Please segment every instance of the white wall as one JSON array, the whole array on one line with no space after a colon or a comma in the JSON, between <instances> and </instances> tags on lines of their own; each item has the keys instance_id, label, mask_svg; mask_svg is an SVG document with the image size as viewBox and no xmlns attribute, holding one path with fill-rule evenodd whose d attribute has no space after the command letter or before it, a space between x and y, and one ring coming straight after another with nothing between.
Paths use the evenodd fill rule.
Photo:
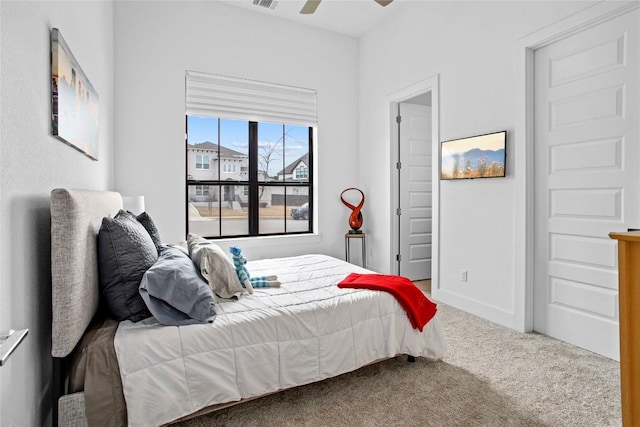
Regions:
<instances>
[{"instance_id":1,"label":"white wall","mask_svg":"<svg viewBox=\"0 0 640 427\"><path fill-rule=\"evenodd\" d=\"M390 175L390 128L388 96L428 77L439 74L440 111L440 140L444 140L502 130L508 130L507 178L501 179L435 182L440 186L440 248L439 279L434 285L434 298L510 327L522 329L514 312L522 307L514 307L515 217L524 213L515 211L514 179L520 171L514 169L514 157L523 155L522 143L513 139L516 117L516 49L518 38L588 7L594 2L431 2L406 2L390 18L360 39L360 147L363 154L360 164L360 181L368 195L370 223L377 232L370 236L372 246L378 248L371 256L371 263L386 271L391 271L388 238L391 228L389 191ZM459 276L462 269L468 270L468 283L460 283Z\"/></svg>"},{"instance_id":2,"label":"white wall","mask_svg":"<svg viewBox=\"0 0 640 427\"><path fill-rule=\"evenodd\" d=\"M183 240L185 223L184 118L184 71L189 69L318 89L319 126L316 161L320 237L263 239L241 242L248 258L282 256L314 251L342 257L348 212L337 197L342 189L358 184L368 196L364 211L370 266L390 272L390 132L388 95L438 73L440 77L440 130L441 140L502 129L509 130L508 178L499 180L443 182L440 203L440 282L434 294L441 300L510 326L513 309L515 195L513 158L523 154L512 134L515 120L515 49L518 38L589 6L587 2L407 2L386 22L358 40L213 2L2 2L0 9L0 171L0 328L30 328L28 337L0 370L0 425L48 425L51 407L49 190L60 186L118 190L127 195L145 194L147 209L156 220L165 241ZM49 28L58 27L100 95L100 159L97 163L50 136ZM469 284L463 285L457 279L461 268L469 270Z\"/></svg>"},{"instance_id":3,"label":"white wall","mask_svg":"<svg viewBox=\"0 0 640 427\"><path fill-rule=\"evenodd\" d=\"M0 12L1 99L0 104L0 195L0 329L29 329L28 336L0 369L0 426L28 426L51 425L51 324L50 230L49 193L54 187L75 187L105 189L113 187L113 6L111 2L3 2ZM94 161L50 135L50 30L53 26L59 29L100 97L99 162Z\"/></svg>"},{"instance_id":4,"label":"white wall","mask_svg":"<svg viewBox=\"0 0 640 427\"><path fill-rule=\"evenodd\" d=\"M116 159L115 163L116 189L126 195L145 194L147 210L157 223L162 239L168 242L185 240L185 128L184 87L185 69L315 89L318 93L318 133L316 154L318 185L317 203L320 237L267 238L239 241L249 259L297 254L305 252L319 252L342 257L349 211L338 201L341 189L357 184L358 132L357 66L358 62L357 40L216 2L115 2L116 100Z\"/></svg>"}]
</instances>

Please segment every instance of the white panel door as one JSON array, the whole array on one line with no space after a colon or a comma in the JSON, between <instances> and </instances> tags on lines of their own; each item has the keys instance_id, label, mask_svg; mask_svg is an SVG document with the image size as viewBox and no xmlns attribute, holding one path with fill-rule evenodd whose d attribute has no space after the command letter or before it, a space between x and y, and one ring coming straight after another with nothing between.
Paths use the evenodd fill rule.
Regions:
<instances>
[{"instance_id":1,"label":"white panel door","mask_svg":"<svg viewBox=\"0 0 640 427\"><path fill-rule=\"evenodd\" d=\"M616 242L608 238L608 232L640 226L640 156L638 124L640 90L638 14L636 10L534 51L535 220L534 283L534 330L541 332L619 361L617 250Z\"/></svg>"},{"instance_id":2,"label":"white panel door","mask_svg":"<svg viewBox=\"0 0 640 427\"><path fill-rule=\"evenodd\" d=\"M401 121L400 126L400 160L401 164L400 175L400 274L412 280L431 279L432 223L432 184L431 169L432 165L431 126L431 107L404 103L400 103L400 110Z\"/></svg>"}]
</instances>

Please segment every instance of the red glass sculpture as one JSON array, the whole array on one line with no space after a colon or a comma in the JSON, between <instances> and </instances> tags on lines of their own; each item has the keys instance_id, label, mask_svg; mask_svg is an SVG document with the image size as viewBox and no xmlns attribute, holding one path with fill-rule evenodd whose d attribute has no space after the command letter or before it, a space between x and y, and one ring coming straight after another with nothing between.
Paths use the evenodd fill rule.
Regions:
<instances>
[{"instance_id":1,"label":"red glass sculpture","mask_svg":"<svg viewBox=\"0 0 640 427\"><path fill-rule=\"evenodd\" d=\"M356 188L348 188L343 190L340 196L342 203L346 206L352 210L352 211L349 217L349 225L351 228L350 233L361 233L360 229L363 223L363 217L361 211L364 204L365 198L364 193L360 189ZM346 191L354 190L360 193L362 198L360 202L355 206L348 202L344 200L343 195Z\"/></svg>"}]
</instances>

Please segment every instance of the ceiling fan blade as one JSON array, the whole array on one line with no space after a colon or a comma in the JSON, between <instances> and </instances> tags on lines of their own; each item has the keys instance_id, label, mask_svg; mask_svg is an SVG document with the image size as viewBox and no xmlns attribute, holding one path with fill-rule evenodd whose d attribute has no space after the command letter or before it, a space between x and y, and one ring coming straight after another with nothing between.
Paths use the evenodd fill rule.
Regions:
<instances>
[{"instance_id":1,"label":"ceiling fan blade","mask_svg":"<svg viewBox=\"0 0 640 427\"><path fill-rule=\"evenodd\" d=\"M303 7L300 11L300 14L313 14L316 10L320 4L321 0L307 0Z\"/></svg>"},{"instance_id":2,"label":"ceiling fan blade","mask_svg":"<svg viewBox=\"0 0 640 427\"><path fill-rule=\"evenodd\" d=\"M389 5L393 0L373 0L375 1L379 4L384 7L385 6Z\"/></svg>"}]
</instances>

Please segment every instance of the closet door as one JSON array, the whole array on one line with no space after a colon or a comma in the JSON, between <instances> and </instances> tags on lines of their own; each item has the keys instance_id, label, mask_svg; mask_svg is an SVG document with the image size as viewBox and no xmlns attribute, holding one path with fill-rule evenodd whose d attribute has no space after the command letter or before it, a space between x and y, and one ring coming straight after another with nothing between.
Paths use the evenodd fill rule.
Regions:
<instances>
[{"instance_id":1,"label":"closet door","mask_svg":"<svg viewBox=\"0 0 640 427\"><path fill-rule=\"evenodd\" d=\"M607 238L611 230L624 230L640 223L640 159L638 121L639 113L638 14L637 10L592 27L535 51L534 55L535 213L534 290L534 328L538 331L619 361L617 251L615 242Z\"/></svg>"}]
</instances>

